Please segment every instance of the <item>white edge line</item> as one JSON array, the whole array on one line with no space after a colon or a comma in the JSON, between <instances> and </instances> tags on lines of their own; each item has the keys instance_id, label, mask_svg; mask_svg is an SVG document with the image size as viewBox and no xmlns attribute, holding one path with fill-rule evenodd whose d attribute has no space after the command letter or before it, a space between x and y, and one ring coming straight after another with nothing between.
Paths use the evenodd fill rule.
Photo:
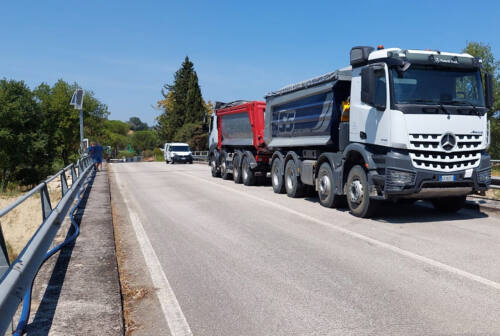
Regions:
<instances>
[{"instance_id":1,"label":"white edge line","mask_svg":"<svg viewBox=\"0 0 500 336\"><path fill-rule=\"evenodd\" d=\"M137 213L131 208L129 200L119 182L117 177L116 182L128 211L129 218L133 227L151 277L153 284L156 289L156 293L172 336L192 336L193 334L167 278L164 272L160 262L156 254L146 233Z\"/></svg>"},{"instance_id":2,"label":"white edge line","mask_svg":"<svg viewBox=\"0 0 500 336\"><path fill-rule=\"evenodd\" d=\"M377 246L391 251L398 254L443 270L490 287L500 290L500 283L488 279L429 258L400 248L396 246L386 243L364 235L315 218L284 206L252 195L243 191L237 190L215 182L204 179L198 176L182 172L177 172L177 173L194 178L230 191L234 192L252 199L256 201L261 202L273 207L286 211L302 218L330 228L342 233Z\"/></svg>"}]
</instances>

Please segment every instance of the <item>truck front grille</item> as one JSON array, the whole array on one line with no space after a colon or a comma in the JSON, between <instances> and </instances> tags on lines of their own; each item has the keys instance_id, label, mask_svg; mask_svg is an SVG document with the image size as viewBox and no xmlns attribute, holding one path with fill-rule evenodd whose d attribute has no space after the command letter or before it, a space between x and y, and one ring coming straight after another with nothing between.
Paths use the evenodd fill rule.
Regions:
<instances>
[{"instance_id":1,"label":"truck front grille","mask_svg":"<svg viewBox=\"0 0 500 336\"><path fill-rule=\"evenodd\" d=\"M461 134L453 135L455 142L453 147L448 144L442 145L443 134L410 134L410 155L414 167L418 168L443 172L450 172L467 169L474 168L479 165L481 157L481 152L482 136L477 134ZM449 147L451 150L446 151Z\"/></svg>"}]
</instances>

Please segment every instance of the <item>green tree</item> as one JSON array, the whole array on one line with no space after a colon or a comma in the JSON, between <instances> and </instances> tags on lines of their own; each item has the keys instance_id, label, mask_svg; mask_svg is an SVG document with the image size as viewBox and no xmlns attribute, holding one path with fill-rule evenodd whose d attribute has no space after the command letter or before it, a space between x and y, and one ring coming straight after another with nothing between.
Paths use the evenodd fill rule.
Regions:
<instances>
[{"instance_id":1,"label":"green tree","mask_svg":"<svg viewBox=\"0 0 500 336\"><path fill-rule=\"evenodd\" d=\"M31 184L33 177L29 173L26 177L27 169L31 172L36 172L36 157L38 156L40 147L37 141L40 140L40 116L38 106L31 91L24 82L20 81L8 80L2 79L0 85L0 184L3 191L5 191L12 180L16 179L16 174L21 173L17 178L26 178L28 183ZM36 175L34 179L39 178Z\"/></svg>"},{"instance_id":2,"label":"green tree","mask_svg":"<svg viewBox=\"0 0 500 336\"><path fill-rule=\"evenodd\" d=\"M140 153L145 150L151 150L160 145L160 141L155 131L146 130L144 131L138 131L133 133L131 137L131 143L134 150L138 153Z\"/></svg>"},{"instance_id":3,"label":"green tree","mask_svg":"<svg viewBox=\"0 0 500 336\"><path fill-rule=\"evenodd\" d=\"M156 118L158 123L156 130L160 138L169 141L180 141L199 144L202 149L206 149L206 136L204 136L203 123L205 114L209 113L209 109L202 97L197 75L194 69L193 63L186 57L180 68L174 75L174 84L165 84L162 91L163 99L158 102L158 106L163 109L163 113Z\"/></svg>"},{"instance_id":4,"label":"green tree","mask_svg":"<svg viewBox=\"0 0 500 336\"><path fill-rule=\"evenodd\" d=\"M41 113L44 117L45 130L50 136L48 147L48 152L50 156L60 158L65 166L78 157L78 153L80 140L79 121L79 111L74 109L69 103L73 93L79 85L75 83L71 85L61 79L51 87L44 83L35 89L35 94L39 102L41 109ZM104 129L103 124L109 113L106 105L95 98L92 91L86 91L83 103L84 127L84 133L85 137L93 140L103 136Z\"/></svg>"},{"instance_id":5,"label":"green tree","mask_svg":"<svg viewBox=\"0 0 500 336\"><path fill-rule=\"evenodd\" d=\"M129 143L128 133L129 131L129 124L118 120L105 120L103 124L103 135L96 139L100 144L111 146L112 152L112 157L117 157L119 150L125 148Z\"/></svg>"},{"instance_id":6,"label":"green tree","mask_svg":"<svg viewBox=\"0 0 500 336\"><path fill-rule=\"evenodd\" d=\"M142 122L140 118L136 117L131 117L128 122L129 125L131 130L136 131L148 130L149 128L148 124L144 122Z\"/></svg>"}]
</instances>

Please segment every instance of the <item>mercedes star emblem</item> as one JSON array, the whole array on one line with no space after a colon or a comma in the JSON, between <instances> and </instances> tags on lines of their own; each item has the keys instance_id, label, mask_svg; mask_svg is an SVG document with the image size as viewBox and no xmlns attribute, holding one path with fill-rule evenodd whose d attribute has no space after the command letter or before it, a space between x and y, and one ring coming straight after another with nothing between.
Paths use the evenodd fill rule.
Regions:
<instances>
[{"instance_id":1,"label":"mercedes star emblem","mask_svg":"<svg viewBox=\"0 0 500 336\"><path fill-rule=\"evenodd\" d=\"M453 149L456 145L456 139L454 135L450 133L447 133L443 135L440 141L441 146L445 151L449 152L453 150Z\"/></svg>"}]
</instances>

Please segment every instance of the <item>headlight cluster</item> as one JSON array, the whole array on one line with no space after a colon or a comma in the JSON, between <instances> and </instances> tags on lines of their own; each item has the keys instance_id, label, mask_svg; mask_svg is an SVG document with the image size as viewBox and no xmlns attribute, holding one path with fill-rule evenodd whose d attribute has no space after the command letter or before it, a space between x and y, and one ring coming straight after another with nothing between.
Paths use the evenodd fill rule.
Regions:
<instances>
[{"instance_id":1,"label":"headlight cluster","mask_svg":"<svg viewBox=\"0 0 500 336\"><path fill-rule=\"evenodd\" d=\"M416 174L417 173L411 172L392 169L386 169L385 191L399 191L403 190L405 186L411 186L415 184Z\"/></svg>"},{"instance_id":2,"label":"headlight cluster","mask_svg":"<svg viewBox=\"0 0 500 336\"><path fill-rule=\"evenodd\" d=\"M483 184L490 185L491 183L491 169L489 168L478 172L478 183Z\"/></svg>"}]
</instances>

